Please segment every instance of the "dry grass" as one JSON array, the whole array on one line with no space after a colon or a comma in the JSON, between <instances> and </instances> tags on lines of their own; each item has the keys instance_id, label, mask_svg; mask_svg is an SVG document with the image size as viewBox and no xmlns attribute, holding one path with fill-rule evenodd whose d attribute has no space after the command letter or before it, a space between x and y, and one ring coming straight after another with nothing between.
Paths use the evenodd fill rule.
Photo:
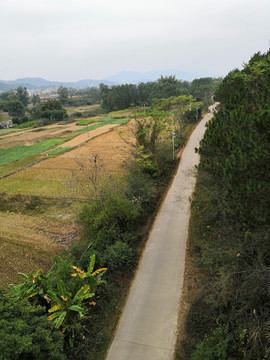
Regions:
<instances>
[{"instance_id":1,"label":"dry grass","mask_svg":"<svg viewBox=\"0 0 270 360\"><path fill-rule=\"evenodd\" d=\"M68 241L76 236L77 230L73 223L61 220L51 219L47 217L13 213L7 212L6 213L0 212L1 233L0 240L0 282L1 286L7 286L11 283L16 283L20 282L17 272L29 273L40 268L47 269L51 266L51 257L62 252Z\"/></svg>"},{"instance_id":2,"label":"dry grass","mask_svg":"<svg viewBox=\"0 0 270 360\"><path fill-rule=\"evenodd\" d=\"M94 104L96 105L89 105L73 106L66 106L64 107L69 115L75 112L82 112L94 110L100 108L100 105Z\"/></svg>"}]
</instances>

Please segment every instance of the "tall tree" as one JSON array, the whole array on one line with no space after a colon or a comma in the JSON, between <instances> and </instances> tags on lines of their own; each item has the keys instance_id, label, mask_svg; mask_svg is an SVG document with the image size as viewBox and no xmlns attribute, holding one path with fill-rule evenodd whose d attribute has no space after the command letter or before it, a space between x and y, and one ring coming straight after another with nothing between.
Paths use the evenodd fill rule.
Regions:
<instances>
[{"instance_id":1,"label":"tall tree","mask_svg":"<svg viewBox=\"0 0 270 360\"><path fill-rule=\"evenodd\" d=\"M33 95L32 99L32 103L34 106L40 104L41 100L39 96L40 95Z\"/></svg>"},{"instance_id":2,"label":"tall tree","mask_svg":"<svg viewBox=\"0 0 270 360\"><path fill-rule=\"evenodd\" d=\"M21 86L16 89L16 96L17 100L21 102L24 106L27 106L29 102L29 95L26 88Z\"/></svg>"},{"instance_id":3,"label":"tall tree","mask_svg":"<svg viewBox=\"0 0 270 360\"><path fill-rule=\"evenodd\" d=\"M59 101L63 104L67 104L69 97L69 92L67 88L60 86L57 91L58 95L58 97Z\"/></svg>"}]
</instances>

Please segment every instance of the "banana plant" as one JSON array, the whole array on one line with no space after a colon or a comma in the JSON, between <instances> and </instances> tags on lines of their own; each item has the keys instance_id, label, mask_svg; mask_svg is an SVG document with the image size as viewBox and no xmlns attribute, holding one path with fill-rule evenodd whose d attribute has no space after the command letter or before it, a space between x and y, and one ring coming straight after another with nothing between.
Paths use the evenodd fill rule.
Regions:
<instances>
[{"instance_id":1,"label":"banana plant","mask_svg":"<svg viewBox=\"0 0 270 360\"><path fill-rule=\"evenodd\" d=\"M42 269L39 269L36 273L32 273L28 276L22 273L17 273L25 282L17 285L10 285L10 288L19 299L27 299L31 301L35 305L42 303L41 299L45 297L45 294L47 290L47 281L51 273L50 269L45 276Z\"/></svg>"},{"instance_id":2,"label":"banana plant","mask_svg":"<svg viewBox=\"0 0 270 360\"><path fill-rule=\"evenodd\" d=\"M25 282L16 286L12 285L10 287L15 294L20 299L34 299L33 305L46 301L49 315L48 320L53 321L54 327L58 329L61 327L62 333L68 332L74 336L74 330L80 323L82 319L86 317L90 306L96 305L95 301L90 301L95 295L95 289L101 284L106 282L101 279L107 268L102 268L93 272L95 263L95 257L93 254L90 258L90 262L86 272L75 266L72 266L71 271L76 271L70 274L73 277L80 277L82 285L76 293L69 292L66 288L65 284L62 280L58 280L56 288L48 288L47 283L48 278L52 275L52 268L45 276L41 269L36 273L32 273L28 276L24 274L18 274ZM69 340L71 346L74 344L71 338Z\"/></svg>"}]
</instances>

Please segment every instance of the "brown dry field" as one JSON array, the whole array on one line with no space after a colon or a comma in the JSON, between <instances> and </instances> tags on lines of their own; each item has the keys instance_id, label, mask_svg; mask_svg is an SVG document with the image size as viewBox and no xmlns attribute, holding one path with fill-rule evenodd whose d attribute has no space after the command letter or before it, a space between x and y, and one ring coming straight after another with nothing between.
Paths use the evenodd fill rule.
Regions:
<instances>
[{"instance_id":1,"label":"brown dry field","mask_svg":"<svg viewBox=\"0 0 270 360\"><path fill-rule=\"evenodd\" d=\"M70 124L60 125L55 124L42 127L41 128L33 129L20 130L0 135L0 150L6 149L14 146L25 145L31 145L41 141L43 141L54 138L63 136L63 135L67 134L67 135L85 126L77 126L75 122Z\"/></svg>"},{"instance_id":2,"label":"brown dry field","mask_svg":"<svg viewBox=\"0 0 270 360\"><path fill-rule=\"evenodd\" d=\"M26 194L56 198L70 197L70 189L66 184L72 177L72 173L78 169L76 161L85 162L90 158L92 154L99 154L101 160L108 173L117 173L122 172L122 166L128 155L130 147L119 134L119 132L126 133L128 132L126 125L118 126L114 129L109 131L115 125L109 125L107 129L108 133L98 136L99 132L106 127L93 130L93 134L96 134L96 137L87 142L83 143L72 150L57 156L53 158L49 158L31 167L5 178L0 180L1 192ZM66 146L66 142L61 146ZM87 136L85 133L83 136Z\"/></svg>"},{"instance_id":3,"label":"brown dry field","mask_svg":"<svg viewBox=\"0 0 270 360\"><path fill-rule=\"evenodd\" d=\"M17 283L21 281L16 272L30 273L41 268L48 269L51 264L51 255L60 253L64 248L62 239L65 245L67 240L79 237L79 229L75 222L75 214L70 205L62 206L52 206L42 214L20 214L12 212L0 212L0 286L6 286L10 283ZM118 126L108 131L108 128L113 128L114 124L105 128L108 132L100 135L96 132L96 137L84 142L87 132L75 138L77 147L72 150L52 158L47 159L31 167L0 180L0 192L10 194L25 194L39 196L42 201L55 203L58 198L58 203L64 203L65 199L77 196L68 184L72 179L72 171L78 173L78 165L76 161L87 163L92 154L99 154L102 163L106 172L112 174L122 174L124 170L122 166L128 156L131 146L127 144L119 133L126 134L126 138L130 136L127 125ZM79 204L74 199L74 205ZM95 130L100 131L106 127Z\"/></svg>"},{"instance_id":4,"label":"brown dry field","mask_svg":"<svg viewBox=\"0 0 270 360\"><path fill-rule=\"evenodd\" d=\"M65 142L64 145L62 144L56 147L57 148L65 146L71 147L72 148L89 140L106 132L115 127L120 126L117 124L110 124L104 126L88 132L84 132L84 133L78 136L77 136L69 141Z\"/></svg>"},{"instance_id":5,"label":"brown dry field","mask_svg":"<svg viewBox=\"0 0 270 360\"><path fill-rule=\"evenodd\" d=\"M53 255L60 254L70 240L76 237L77 230L75 225L66 221L61 221L40 216L27 215L8 212L6 213L0 212L0 221L1 225L0 236L0 285L6 287L11 283L17 283L21 281L17 275L18 271L28 274L41 268L48 270L50 263L50 259Z\"/></svg>"}]
</instances>

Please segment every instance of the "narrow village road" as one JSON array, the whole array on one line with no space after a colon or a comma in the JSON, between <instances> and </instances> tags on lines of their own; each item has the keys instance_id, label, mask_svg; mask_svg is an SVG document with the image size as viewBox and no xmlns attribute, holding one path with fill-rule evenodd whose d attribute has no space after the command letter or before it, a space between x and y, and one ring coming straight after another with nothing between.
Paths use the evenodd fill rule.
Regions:
<instances>
[{"instance_id":1,"label":"narrow village road","mask_svg":"<svg viewBox=\"0 0 270 360\"><path fill-rule=\"evenodd\" d=\"M194 189L196 177L195 165L199 164L199 155L195 153L194 149L199 146L199 142L202 138L205 131L205 125L212 117L212 108L210 113L203 118L192 134L184 150L178 170L171 187L162 205L156 218L135 278L114 339L108 353L107 360L172 360L175 346L179 303L183 282L186 243L190 213L190 197Z\"/></svg>"}]
</instances>

